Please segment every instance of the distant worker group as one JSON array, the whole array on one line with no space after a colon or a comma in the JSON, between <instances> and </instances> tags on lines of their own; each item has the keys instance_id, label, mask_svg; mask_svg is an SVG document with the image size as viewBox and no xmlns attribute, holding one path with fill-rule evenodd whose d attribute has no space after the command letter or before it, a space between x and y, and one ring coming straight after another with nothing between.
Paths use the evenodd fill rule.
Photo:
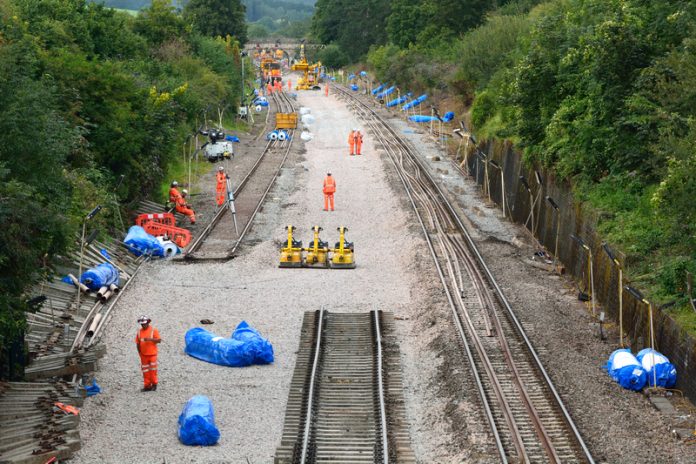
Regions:
<instances>
[{"instance_id":1,"label":"distant worker group","mask_svg":"<svg viewBox=\"0 0 696 464\"><path fill-rule=\"evenodd\" d=\"M350 155L361 155L362 146L363 142L363 136L358 128L354 128L350 133L348 139L350 150Z\"/></svg>"},{"instance_id":2,"label":"distant worker group","mask_svg":"<svg viewBox=\"0 0 696 464\"><path fill-rule=\"evenodd\" d=\"M195 224L196 222L195 212L187 202L185 197L188 195L188 191L184 189L182 192L179 192L178 187L178 181L173 181L170 186L169 195L169 202L174 204L176 211L187 216L192 224Z\"/></svg>"}]
</instances>

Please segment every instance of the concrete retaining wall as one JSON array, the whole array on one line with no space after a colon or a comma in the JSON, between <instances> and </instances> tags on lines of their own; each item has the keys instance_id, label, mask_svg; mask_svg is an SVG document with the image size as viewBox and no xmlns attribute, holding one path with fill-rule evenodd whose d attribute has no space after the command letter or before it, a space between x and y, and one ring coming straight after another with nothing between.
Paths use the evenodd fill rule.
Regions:
<instances>
[{"instance_id":1,"label":"concrete retaining wall","mask_svg":"<svg viewBox=\"0 0 696 464\"><path fill-rule=\"evenodd\" d=\"M524 224L531 231L535 228L535 236L550 254L554 254L558 229L558 257L565 269L584 289L587 281L588 265L588 253L575 241L570 238L570 234L574 234L582 239L592 250L595 294L596 301L609 319L613 319L619 325L619 273L617 268L602 248L602 239L596 232L597 219L575 202L569 185L554 178L553 174L545 171L536 171L544 181L541 186L537 183L535 170L524 166L520 155L509 142L488 142L480 146L480 151L469 150L466 162L470 174L498 206L502 207L503 192L502 187L504 181L504 192L506 215L517 223ZM696 401L696 357L695 340L683 331L672 318L657 308L653 308L656 348L667 356L678 370L678 387L691 401ZM624 333L634 353L650 344L649 331L648 306L623 289L623 325ZM530 207L535 198L539 198L535 205L534 216L536 227L531 224ZM547 195L558 205L558 213L546 199ZM531 197L520 177L526 180L532 192ZM491 161L502 168L497 169Z\"/></svg>"}]
</instances>

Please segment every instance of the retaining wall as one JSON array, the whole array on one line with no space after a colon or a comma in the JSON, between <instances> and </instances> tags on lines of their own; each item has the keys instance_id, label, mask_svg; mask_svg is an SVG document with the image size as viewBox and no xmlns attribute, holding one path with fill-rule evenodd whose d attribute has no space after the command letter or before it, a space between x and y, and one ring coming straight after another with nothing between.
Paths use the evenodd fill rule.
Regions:
<instances>
[{"instance_id":1,"label":"retaining wall","mask_svg":"<svg viewBox=\"0 0 696 464\"><path fill-rule=\"evenodd\" d=\"M609 319L619 322L619 271L602 248L602 239L596 232L597 218L575 201L570 187L567 183L559 181L548 171L536 171L543 180L542 186L537 183L535 169L524 166L520 155L510 142L496 142L483 143L478 150L469 150L466 162L470 174L498 206L502 208L503 192L502 187L504 182L504 192L506 215L517 223L526 224L527 229L535 231L535 236L550 254L554 254L558 229L558 257L565 269L584 289L588 271L588 253L575 241L570 238L570 234L574 234L582 239L592 250L595 297L597 303ZM692 402L696 402L696 358L695 339L691 337L668 315L654 306L653 311L656 349L665 354L676 367L678 372L677 386ZM650 345L648 306L626 291L621 289L623 300L623 326L626 344L630 345L634 353ZM529 209L536 197L534 216L536 226L532 225ZM546 199L547 195L558 205L558 213ZM520 177L525 179L531 190L531 196ZM490 161L499 164L499 170Z\"/></svg>"}]
</instances>

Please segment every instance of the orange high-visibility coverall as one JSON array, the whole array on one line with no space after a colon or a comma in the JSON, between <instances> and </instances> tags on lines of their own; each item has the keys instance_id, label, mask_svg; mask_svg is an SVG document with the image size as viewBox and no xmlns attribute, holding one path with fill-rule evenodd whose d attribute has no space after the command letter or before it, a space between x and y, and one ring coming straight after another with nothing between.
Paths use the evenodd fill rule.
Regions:
<instances>
[{"instance_id":1,"label":"orange high-visibility coverall","mask_svg":"<svg viewBox=\"0 0 696 464\"><path fill-rule=\"evenodd\" d=\"M175 187L171 187L169 191L169 201L172 203L176 204L177 200L181 195L177 188Z\"/></svg>"},{"instance_id":2,"label":"orange high-visibility coverall","mask_svg":"<svg viewBox=\"0 0 696 464\"><path fill-rule=\"evenodd\" d=\"M352 130L349 134L348 141L350 149L350 155L354 155L355 153L354 149L355 147L355 132L353 131Z\"/></svg>"},{"instance_id":3,"label":"orange high-visibility coverall","mask_svg":"<svg viewBox=\"0 0 696 464\"><path fill-rule=\"evenodd\" d=\"M217 180L216 189L216 203L218 207L224 204L226 195L227 181L226 183L227 175L223 172L219 170L216 174L216 182Z\"/></svg>"},{"instance_id":4,"label":"orange high-visibility coverall","mask_svg":"<svg viewBox=\"0 0 696 464\"><path fill-rule=\"evenodd\" d=\"M327 175L324 180L323 184L324 202L324 211L329 210L329 205L331 211L334 211L334 194L336 190L336 184L335 180L331 175Z\"/></svg>"},{"instance_id":5,"label":"orange high-visibility coverall","mask_svg":"<svg viewBox=\"0 0 696 464\"><path fill-rule=\"evenodd\" d=\"M152 341L145 341L144 338L160 339L159 331L150 325L149 327L139 329L135 339L141 361L141 366L143 375L144 387L149 388L158 384L157 371L157 355L158 351L157 344Z\"/></svg>"},{"instance_id":6,"label":"orange high-visibility coverall","mask_svg":"<svg viewBox=\"0 0 696 464\"><path fill-rule=\"evenodd\" d=\"M273 88L270 82L267 85L267 95L271 95L273 92Z\"/></svg>"},{"instance_id":7,"label":"orange high-visibility coverall","mask_svg":"<svg viewBox=\"0 0 696 464\"><path fill-rule=\"evenodd\" d=\"M292 89L292 81L290 80L288 80L288 91L291 91Z\"/></svg>"},{"instance_id":8,"label":"orange high-visibility coverall","mask_svg":"<svg viewBox=\"0 0 696 464\"><path fill-rule=\"evenodd\" d=\"M280 80L276 80L274 86L275 86L275 90L279 92L282 91L282 84Z\"/></svg>"},{"instance_id":9,"label":"orange high-visibility coverall","mask_svg":"<svg viewBox=\"0 0 696 464\"><path fill-rule=\"evenodd\" d=\"M363 136L360 131L355 131L355 138L356 154L361 156L361 152L363 140Z\"/></svg>"},{"instance_id":10,"label":"orange high-visibility coverall","mask_svg":"<svg viewBox=\"0 0 696 464\"><path fill-rule=\"evenodd\" d=\"M189 217L191 224L195 224L196 220L195 217L195 213L186 202L185 198L181 195L176 202L176 211L185 215Z\"/></svg>"},{"instance_id":11,"label":"orange high-visibility coverall","mask_svg":"<svg viewBox=\"0 0 696 464\"><path fill-rule=\"evenodd\" d=\"M324 92L325 90L325 96L328 96L329 92L329 86L327 82L325 85Z\"/></svg>"}]
</instances>

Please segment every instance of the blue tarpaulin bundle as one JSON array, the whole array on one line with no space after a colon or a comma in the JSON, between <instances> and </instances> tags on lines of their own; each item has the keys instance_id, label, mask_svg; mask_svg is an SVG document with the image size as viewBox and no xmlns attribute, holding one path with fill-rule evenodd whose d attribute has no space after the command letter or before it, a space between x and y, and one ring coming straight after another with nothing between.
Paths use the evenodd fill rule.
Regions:
<instances>
[{"instance_id":1,"label":"blue tarpaulin bundle","mask_svg":"<svg viewBox=\"0 0 696 464\"><path fill-rule=\"evenodd\" d=\"M124 240L124 242L130 251L137 256L145 255L162 256L164 255L164 249L161 243L153 236L149 234L140 226L131 226Z\"/></svg>"},{"instance_id":2,"label":"blue tarpaulin bundle","mask_svg":"<svg viewBox=\"0 0 696 464\"><path fill-rule=\"evenodd\" d=\"M270 342L264 338L243 320L237 327L230 338L220 337L202 328L192 328L185 333L185 352L191 356L215 364L234 367L243 367L255 364L265 364L272 363L274 359L273 348Z\"/></svg>"},{"instance_id":3,"label":"blue tarpaulin bundle","mask_svg":"<svg viewBox=\"0 0 696 464\"><path fill-rule=\"evenodd\" d=\"M411 93L407 93L407 94L400 97L396 99L390 101L385 105L388 107L393 107L401 104L407 102L410 98L411 97Z\"/></svg>"},{"instance_id":4,"label":"blue tarpaulin bundle","mask_svg":"<svg viewBox=\"0 0 696 464\"><path fill-rule=\"evenodd\" d=\"M427 123L433 121L438 121L438 118L434 116L420 115L413 115L409 117L409 120L420 123Z\"/></svg>"},{"instance_id":5,"label":"blue tarpaulin bundle","mask_svg":"<svg viewBox=\"0 0 696 464\"><path fill-rule=\"evenodd\" d=\"M178 435L179 439L184 445L193 446L209 446L214 445L219 441L220 433L215 424L214 413L212 403L206 396L200 395L196 395L189 399L185 405L178 419Z\"/></svg>"},{"instance_id":6,"label":"blue tarpaulin bundle","mask_svg":"<svg viewBox=\"0 0 696 464\"><path fill-rule=\"evenodd\" d=\"M402 110L407 110L411 108L419 105L424 101L427 99L427 94L423 94L416 99L408 103L402 107Z\"/></svg>"},{"instance_id":7,"label":"blue tarpaulin bundle","mask_svg":"<svg viewBox=\"0 0 696 464\"><path fill-rule=\"evenodd\" d=\"M445 113L441 120L444 122L449 122L453 120L455 115L455 113L451 111L446 113Z\"/></svg>"},{"instance_id":8,"label":"blue tarpaulin bundle","mask_svg":"<svg viewBox=\"0 0 696 464\"><path fill-rule=\"evenodd\" d=\"M394 92L396 90L396 86L392 86L387 89L377 94L377 98L382 98L387 96Z\"/></svg>"},{"instance_id":9,"label":"blue tarpaulin bundle","mask_svg":"<svg viewBox=\"0 0 696 464\"><path fill-rule=\"evenodd\" d=\"M359 87L358 85L354 84L351 85L351 90L356 91L358 91Z\"/></svg>"},{"instance_id":10,"label":"blue tarpaulin bundle","mask_svg":"<svg viewBox=\"0 0 696 464\"><path fill-rule=\"evenodd\" d=\"M240 141L240 140L237 136L233 135L226 135L225 140L232 142L239 143Z\"/></svg>"},{"instance_id":11,"label":"blue tarpaulin bundle","mask_svg":"<svg viewBox=\"0 0 696 464\"><path fill-rule=\"evenodd\" d=\"M380 92L385 88L386 84L382 84L372 90L372 94L375 95L376 95Z\"/></svg>"},{"instance_id":12,"label":"blue tarpaulin bundle","mask_svg":"<svg viewBox=\"0 0 696 464\"><path fill-rule=\"evenodd\" d=\"M647 374L647 380L650 386L655 386L665 388L671 388L676 384L677 376L677 372L675 366L669 362L669 359L661 353L650 348L647 348L640 351L637 355L637 359L641 364Z\"/></svg>"},{"instance_id":13,"label":"blue tarpaulin bundle","mask_svg":"<svg viewBox=\"0 0 696 464\"><path fill-rule=\"evenodd\" d=\"M607 363L606 368L611 377L624 388L636 391L640 391L646 384L646 373L642 366L629 349L618 349L611 354Z\"/></svg>"},{"instance_id":14,"label":"blue tarpaulin bundle","mask_svg":"<svg viewBox=\"0 0 696 464\"><path fill-rule=\"evenodd\" d=\"M97 291L104 286L109 286L112 284L118 285L119 281L119 274L117 269L112 265L108 263L104 263L92 268L91 268L84 272L80 278L80 282L88 287L92 291Z\"/></svg>"}]
</instances>

